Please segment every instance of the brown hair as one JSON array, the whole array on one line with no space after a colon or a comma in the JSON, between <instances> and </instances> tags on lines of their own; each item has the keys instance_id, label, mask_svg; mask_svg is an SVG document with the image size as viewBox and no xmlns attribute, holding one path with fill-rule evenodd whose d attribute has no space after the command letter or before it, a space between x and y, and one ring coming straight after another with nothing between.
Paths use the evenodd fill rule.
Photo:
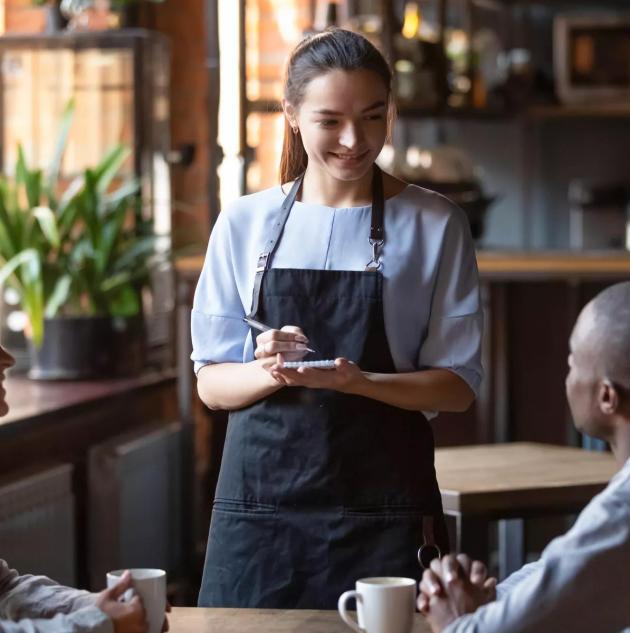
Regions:
<instances>
[{"instance_id":1,"label":"brown hair","mask_svg":"<svg viewBox=\"0 0 630 633\"><path fill-rule=\"evenodd\" d=\"M331 28L323 32L306 38L299 43L290 55L286 66L284 82L284 99L296 109L300 106L307 86L314 78L332 70L354 71L359 70L370 70L382 79L387 89L389 102L388 121L391 125L394 112L391 96L392 71L384 57L371 42L361 35L354 32L338 28ZM299 132L294 133L286 117L280 167L280 183L292 181L305 171L308 160Z\"/></svg>"}]
</instances>

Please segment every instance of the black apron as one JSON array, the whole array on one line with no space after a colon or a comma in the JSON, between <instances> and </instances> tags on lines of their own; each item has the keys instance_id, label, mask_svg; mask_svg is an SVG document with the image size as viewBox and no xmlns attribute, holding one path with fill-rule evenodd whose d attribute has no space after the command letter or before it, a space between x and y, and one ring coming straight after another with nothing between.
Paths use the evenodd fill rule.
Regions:
<instances>
[{"instance_id":1,"label":"black apron","mask_svg":"<svg viewBox=\"0 0 630 633\"><path fill-rule=\"evenodd\" d=\"M424 416L373 400L328 390L285 387L266 398L230 414L219 479L214 502L199 607L231 607L335 609L340 593L352 588L358 578L369 576L402 576L420 579L422 572L417 553L423 547L424 564L449 545L434 467L434 442L431 428ZM385 333L378 249L384 241L382 174L374 167L371 241L374 256L365 271L270 269L270 261L302 181L298 179L285 201L257 269L251 317L277 328L290 324L301 326L317 354L307 360L344 357L357 363L364 372L396 373Z\"/></svg>"}]
</instances>

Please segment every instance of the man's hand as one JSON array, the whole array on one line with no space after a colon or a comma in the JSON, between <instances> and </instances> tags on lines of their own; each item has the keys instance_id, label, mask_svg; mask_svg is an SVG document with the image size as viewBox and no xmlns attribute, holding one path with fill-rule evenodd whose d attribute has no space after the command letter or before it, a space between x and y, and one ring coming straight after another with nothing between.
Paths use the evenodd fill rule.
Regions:
<instances>
[{"instance_id":1,"label":"man's hand","mask_svg":"<svg viewBox=\"0 0 630 633\"><path fill-rule=\"evenodd\" d=\"M421 594L418 599L418 608L426 617L434 633L441 633L449 624L462 615L473 612L479 607L495 599L496 595L496 578L488 578L486 566L479 561L471 561L468 556L461 554L456 557L452 555L433 560L430 568L424 572L420 587Z\"/></svg>"},{"instance_id":2,"label":"man's hand","mask_svg":"<svg viewBox=\"0 0 630 633\"><path fill-rule=\"evenodd\" d=\"M132 586L131 574L127 571L121 576L121 580L114 586L101 592L97 595L96 604L113 622L115 633L147 633L148 628L146 620L146 614L140 598L137 594L129 602L119 602L119 598Z\"/></svg>"}]
</instances>

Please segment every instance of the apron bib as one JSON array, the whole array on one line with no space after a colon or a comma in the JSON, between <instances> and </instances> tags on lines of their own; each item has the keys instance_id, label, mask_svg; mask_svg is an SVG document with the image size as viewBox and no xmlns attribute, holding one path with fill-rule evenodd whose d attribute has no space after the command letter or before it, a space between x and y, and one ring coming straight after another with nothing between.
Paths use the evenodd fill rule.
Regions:
<instances>
[{"instance_id":1,"label":"apron bib","mask_svg":"<svg viewBox=\"0 0 630 633\"><path fill-rule=\"evenodd\" d=\"M335 609L340 593L354 587L356 579L367 576L403 576L421 579L418 551L424 544L423 563L449 546L434 467L433 432L421 412L406 411L374 400L327 390L286 386L265 399L230 414L220 474L213 507L199 606L224 607ZM259 261L251 317L274 328L294 323L303 329L320 359L346 357L367 372L396 373L385 333L378 247L383 244L382 213L384 204L380 171L375 167L372 230L373 258L364 272L268 268L302 179L298 179L286 199L273 235Z\"/></svg>"}]
</instances>

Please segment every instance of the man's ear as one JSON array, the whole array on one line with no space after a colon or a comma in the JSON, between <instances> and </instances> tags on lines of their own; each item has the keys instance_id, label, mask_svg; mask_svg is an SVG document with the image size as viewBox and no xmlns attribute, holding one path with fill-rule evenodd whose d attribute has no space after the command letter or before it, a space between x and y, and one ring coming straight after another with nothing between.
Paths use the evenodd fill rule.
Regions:
<instances>
[{"instance_id":1,"label":"man's ear","mask_svg":"<svg viewBox=\"0 0 630 633\"><path fill-rule=\"evenodd\" d=\"M599 407L602 413L606 415L614 415L618 410L620 402L619 401L619 393L613 382L606 378L605 377L599 385L598 401Z\"/></svg>"}]
</instances>

